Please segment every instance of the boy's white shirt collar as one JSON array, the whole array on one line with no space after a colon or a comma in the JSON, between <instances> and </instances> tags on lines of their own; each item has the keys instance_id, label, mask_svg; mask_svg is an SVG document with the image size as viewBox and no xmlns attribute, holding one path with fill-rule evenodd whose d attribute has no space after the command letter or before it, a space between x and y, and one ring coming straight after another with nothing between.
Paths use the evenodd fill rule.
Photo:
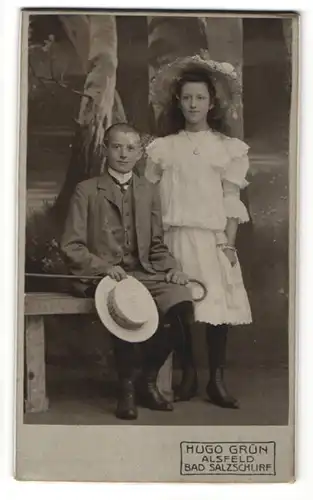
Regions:
<instances>
[{"instance_id":1,"label":"boy's white shirt collar","mask_svg":"<svg viewBox=\"0 0 313 500\"><path fill-rule=\"evenodd\" d=\"M133 173L132 171L129 172L124 174L114 170L113 169L109 167L107 172L119 182L123 184L124 183L128 182L132 177Z\"/></svg>"}]
</instances>

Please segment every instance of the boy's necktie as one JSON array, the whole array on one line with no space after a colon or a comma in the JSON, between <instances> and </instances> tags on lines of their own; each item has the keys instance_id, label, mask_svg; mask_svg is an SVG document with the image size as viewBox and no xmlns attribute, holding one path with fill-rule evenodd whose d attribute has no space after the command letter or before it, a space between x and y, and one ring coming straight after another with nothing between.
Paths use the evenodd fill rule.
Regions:
<instances>
[{"instance_id":1,"label":"boy's necktie","mask_svg":"<svg viewBox=\"0 0 313 500\"><path fill-rule=\"evenodd\" d=\"M115 177L111 176L111 177L114 182L120 189L123 194L127 191L127 189L129 186L131 182L132 178L131 178L127 181L124 183L119 182Z\"/></svg>"}]
</instances>

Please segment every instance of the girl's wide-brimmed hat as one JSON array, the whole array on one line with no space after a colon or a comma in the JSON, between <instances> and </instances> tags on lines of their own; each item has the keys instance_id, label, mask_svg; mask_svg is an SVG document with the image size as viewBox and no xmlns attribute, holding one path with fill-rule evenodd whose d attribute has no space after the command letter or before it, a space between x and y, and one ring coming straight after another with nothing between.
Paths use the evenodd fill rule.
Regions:
<instances>
[{"instance_id":1,"label":"girl's wide-brimmed hat","mask_svg":"<svg viewBox=\"0 0 313 500\"><path fill-rule=\"evenodd\" d=\"M133 343L142 342L151 337L157 330L159 319L158 312L154 301L151 295L145 286L135 278L130 276L118 282L108 276L103 278L97 286L95 294L95 306L99 317L104 326L115 336L125 341Z\"/></svg>"},{"instance_id":2,"label":"girl's wide-brimmed hat","mask_svg":"<svg viewBox=\"0 0 313 500\"><path fill-rule=\"evenodd\" d=\"M166 108L170 103L177 83L184 73L189 72L202 70L206 73L215 87L217 96L220 102L220 106L229 110L233 108L235 113L235 107L236 97L240 96L242 90L241 81L234 67L229 62L218 62L210 59L207 51L201 51L200 54L178 58L172 62L165 65L160 68L151 81L150 88L150 101L155 105L162 108Z\"/></svg>"}]
</instances>

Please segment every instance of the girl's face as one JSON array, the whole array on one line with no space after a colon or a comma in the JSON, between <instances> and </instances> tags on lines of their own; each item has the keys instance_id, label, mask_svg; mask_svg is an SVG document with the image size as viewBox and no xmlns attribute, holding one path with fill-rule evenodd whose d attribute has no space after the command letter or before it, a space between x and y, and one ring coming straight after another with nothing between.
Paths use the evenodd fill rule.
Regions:
<instances>
[{"instance_id":1,"label":"girl's face","mask_svg":"<svg viewBox=\"0 0 313 500\"><path fill-rule=\"evenodd\" d=\"M181 110L186 121L191 124L196 124L207 120L207 115L209 110L213 107L207 85L203 82L186 82L181 89L181 93L179 101Z\"/></svg>"}]
</instances>

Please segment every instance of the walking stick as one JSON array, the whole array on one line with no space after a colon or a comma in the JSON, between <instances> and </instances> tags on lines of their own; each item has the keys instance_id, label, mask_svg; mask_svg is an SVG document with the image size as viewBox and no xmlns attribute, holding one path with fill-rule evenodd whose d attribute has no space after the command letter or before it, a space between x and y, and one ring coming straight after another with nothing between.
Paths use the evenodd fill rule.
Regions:
<instances>
[{"instance_id":1,"label":"walking stick","mask_svg":"<svg viewBox=\"0 0 313 500\"><path fill-rule=\"evenodd\" d=\"M30 273L25 273L25 276L34 278L63 279L84 280L93 281L93 282L102 280L104 276L96 276L84 275L80 276L63 274L52 274ZM201 297L193 299L195 303L196 302L200 302L204 300L207 295L207 289L204 283L199 280L195 278L190 278L187 283L194 283L199 285L202 289L203 293ZM164 276L155 276L147 277L145 274L145 281L164 282Z\"/></svg>"}]
</instances>

